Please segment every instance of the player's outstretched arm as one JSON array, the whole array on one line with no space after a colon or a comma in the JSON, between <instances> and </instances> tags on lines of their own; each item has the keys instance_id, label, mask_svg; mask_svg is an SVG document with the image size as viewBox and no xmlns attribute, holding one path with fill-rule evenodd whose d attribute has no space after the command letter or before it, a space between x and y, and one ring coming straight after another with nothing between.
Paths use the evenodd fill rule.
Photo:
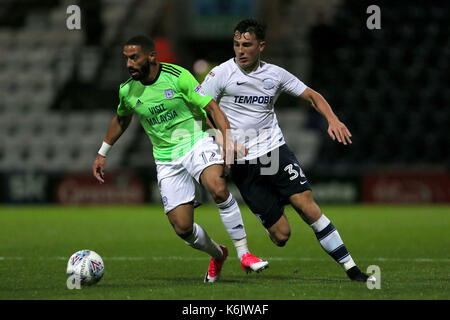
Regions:
<instances>
[{"instance_id":1,"label":"player's outstretched arm","mask_svg":"<svg viewBox=\"0 0 450 320\"><path fill-rule=\"evenodd\" d=\"M351 138L352 135L344 123L342 123L334 113L331 107L322 95L310 88L308 88L299 96L303 99L311 103L312 106L327 119L329 125L328 129L328 133L333 140L337 140L345 145L352 143Z\"/></svg>"},{"instance_id":2,"label":"player's outstretched arm","mask_svg":"<svg viewBox=\"0 0 450 320\"><path fill-rule=\"evenodd\" d=\"M119 138L127 128L131 122L132 116L122 116L116 115L112 120L110 125L107 131L103 146L102 147L97 155L92 168L94 177L101 183L104 183L104 169L107 150L106 153L102 150L104 145L112 146Z\"/></svg>"}]
</instances>

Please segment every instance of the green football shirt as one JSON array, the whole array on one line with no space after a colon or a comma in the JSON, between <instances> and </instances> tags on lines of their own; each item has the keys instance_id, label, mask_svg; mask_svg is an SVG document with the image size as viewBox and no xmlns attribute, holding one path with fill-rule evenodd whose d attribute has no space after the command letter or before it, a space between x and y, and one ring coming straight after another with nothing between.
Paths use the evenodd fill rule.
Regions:
<instances>
[{"instance_id":1,"label":"green football shirt","mask_svg":"<svg viewBox=\"0 0 450 320\"><path fill-rule=\"evenodd\" d=\"M135 112L139 117L142 126L153 144L153 152L155 159L162 161L169 161L177 159L193 148L194 144L208 135L203 128L207 128L206 123L206 113L203 108L213 99L204 92L198 82L188 70L172 64L160 63L160 68L154 81L149 84L143 84L130 78L120 86L119 95L120 102L117 109L117 115L122 116L130 115Z\"/></svg>"}]
</instances>

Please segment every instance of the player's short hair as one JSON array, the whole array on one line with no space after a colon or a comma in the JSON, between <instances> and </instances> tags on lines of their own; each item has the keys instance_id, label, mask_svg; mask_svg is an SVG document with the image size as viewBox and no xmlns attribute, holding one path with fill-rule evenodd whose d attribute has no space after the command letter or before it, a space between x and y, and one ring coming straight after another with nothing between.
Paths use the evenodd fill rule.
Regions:
<instances>
[{"instance_id":1,"label":"player's short hair","mask_svg":"<svg viewBox=\"0 0 450 320\"><path fill-rule=\"evenodd\" d=\"M127 45L140 45L145 52L153 51L155 50L155 46L154 42L150 37L143 35L139 35L131 38L125 43L125 47Z\"/></svg>"},{"instance_id":2,"label":"player's short hair","mask_svg":"<svg viewBox=\"0 0 450 320\"><path fill-rule=\"evenodd\" d=\"M235 26L234 32L238 31L238 32L242 34L246 32L249 32L255 34L256 38L261 41L265 40L266 30L266 26L263 24L254 19L246 19L241 21Z\"/></svg>"}]
</instances>

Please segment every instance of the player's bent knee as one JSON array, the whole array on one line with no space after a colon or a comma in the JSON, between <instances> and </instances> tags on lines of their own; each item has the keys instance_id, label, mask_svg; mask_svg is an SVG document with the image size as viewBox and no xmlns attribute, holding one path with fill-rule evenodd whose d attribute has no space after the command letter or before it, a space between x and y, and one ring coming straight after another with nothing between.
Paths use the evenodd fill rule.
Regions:
<instances>
[{"instance_id":1,"label":"player's bent knee","mask_svg":"<svg viewBox=\"0 0 450 320\"><path fill-rule=\"evenodd\" d=\"M272 238L273 243L277 246L280 247L284 247L286 244L288 240L289 239L283 240Z\"/></svg>"},{"instance_id":2,"label":"player's bent knee","mask_svg":"<svg viewBox=\"0 0 450 320\"><path fill-rule=\"evenodd\" d=\"M279 247L281 247L285 246L290 237L290 231L286 232L269 232L272 242Z\"/></svg>"},{"instance_id":3,"label":"player's bent knee","mask_svg":"<svg viewBox=\"0 0 450 320\"><path fill-rule=\"evenodd\" d=\"M288 240L283 241L279 240L275 240L274 242L276 246L280 247L284 247L286 245L287 241Z\"/></svg>"},{"instance_id":4,"label":"player's bent knee","mask_svg":"<svg viewBox=\"0 0 450 320\"><path fill-rule=\"evenodd\" d=\"M285 241L277 243L277 246L280 247L284 247L286 245L287 241Z\"/></svg>"},{"instance_id":5,"label":"player's bent knee","mask_svg":"<svg viewBox=\"0 0 450 320\"><path fill-rule=\"evenodd\" d=\"M281 234L277 236L277 238L276 245L280 247L284 247L288 241L290 237L290 233L286 234Z\"/></svg>"}]
</instances>

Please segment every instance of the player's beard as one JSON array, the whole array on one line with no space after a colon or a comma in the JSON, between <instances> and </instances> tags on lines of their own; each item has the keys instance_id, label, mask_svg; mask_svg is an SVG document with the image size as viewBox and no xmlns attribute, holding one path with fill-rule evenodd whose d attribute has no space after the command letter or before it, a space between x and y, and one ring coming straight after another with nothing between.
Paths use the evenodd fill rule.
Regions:
<instances>
[{"instance_id":1,"label":"player's beard","mask_svg":"<svg viewBox=\"0 0 450 320\"><path fill-rule=\"evenodd\" d=\"M150 64L148 61L139 69L134 69L129 70L131 74L131 70L139 72L138 73L135 77L132 76L134 80L143 80L147 78L150 72Z\"/></svg>"}]
</instances>

